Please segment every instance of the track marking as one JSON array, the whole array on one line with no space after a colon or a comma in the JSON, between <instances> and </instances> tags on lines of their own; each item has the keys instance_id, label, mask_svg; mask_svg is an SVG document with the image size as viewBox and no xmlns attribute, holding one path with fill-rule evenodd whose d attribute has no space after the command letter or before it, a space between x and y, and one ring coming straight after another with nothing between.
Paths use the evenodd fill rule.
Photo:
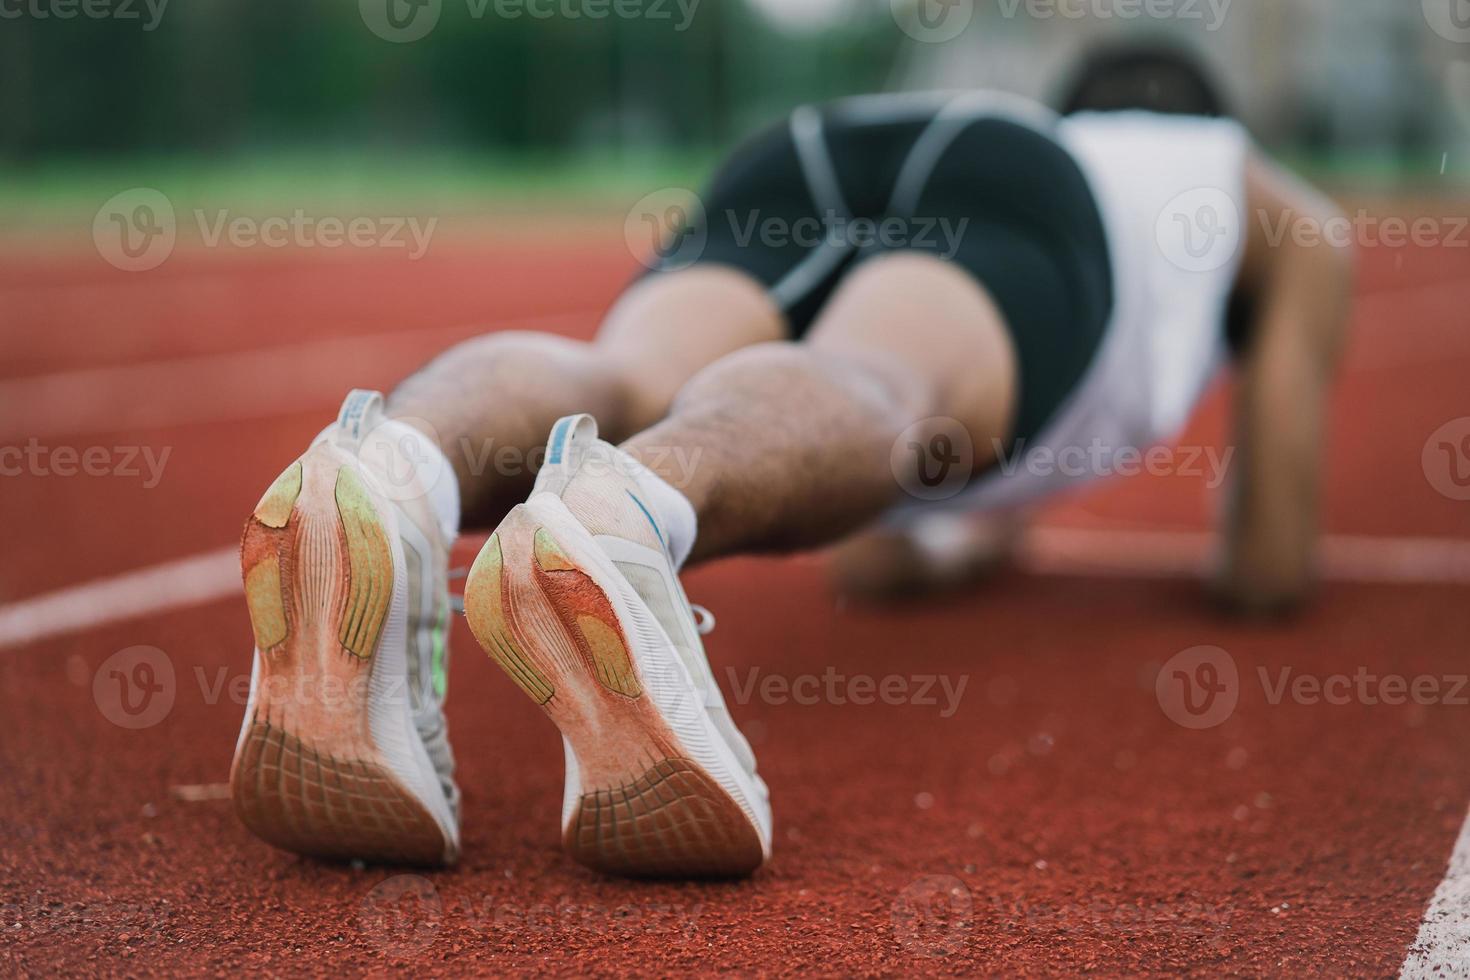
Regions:
<instances>
[{"instance_id":1,"label":"track marking","mask_svg":"<svg viewBox=\"0 0 1470 980\"><path fill-rule=\"evenodd\" d=\"M25 645L118 622L172 612L242 593L237 546L228 546L188 558L160 564L18 601L0 611L0 649ZM1058 527L1030 528L1018 550L1017 565L1027 573L1045 576L1084 576L1126 578L1164 578L1197 577L1206 569L1214 536L1203 532L1116 530L1086 530ZM1470 584L1470 540L1332 535L1322 541L1321 573L1325 580L1362 584ZM466 536L457 547L478 550L484 539Z\"/></svg>"},{"instance_id":2,"label":"track marking","mask_svg":"<svg viewBox=\"0 0 1470 980\"><path fill-rule=\"evenodd\" d=\"M0 648L29 644L49 638L204 604L242 591L238 546L231 546L59 590L14 603L0 610Z\"/></svg>"},{"instance_id":3,"label":"track marking","mask_svg":"<svg viewBox=\"0 0 1470 980\"><path fill-rule=\"evenodd\" d=\"M1446 874L1429 902L1415 940L1411 945L1399 976L1411 980L1445 980L1449 978L1470 976L1470 817L1466 817L1450 859Z\"/></svg>"},{"instance_id":4,"label":"track marking","mask_svg":"<svg viewBox=\"0 0 1470 980\"><path fill-rule=\"evenodd\" d=\"M312 411L336 402L345 388L386 385L402 377L407 369L456 342L485 333L514 329L556 333L593 322L591 312L568 312L499 322L346 337L241 352L197 356L40 375L0 382L0 442L216 422L233 422Z\"/></svg>"},{"instance_id":5,"label":"track marking","mask_svg":"<svg viewBox=\"0 0 1470 980\"><path fill-rule=\"evenodd\" d=\"M1031 574L1136 578L1196 577L1206 571L1218 536L1207 532L1078 529L1061 527L1034 527L1027 531L1018 549L1017 564ZM1470 584L1470 540L1329 535L1320 542L1319 568L1322 578L1331 581L1366 584Z\"/></svg>"}]
</instances>

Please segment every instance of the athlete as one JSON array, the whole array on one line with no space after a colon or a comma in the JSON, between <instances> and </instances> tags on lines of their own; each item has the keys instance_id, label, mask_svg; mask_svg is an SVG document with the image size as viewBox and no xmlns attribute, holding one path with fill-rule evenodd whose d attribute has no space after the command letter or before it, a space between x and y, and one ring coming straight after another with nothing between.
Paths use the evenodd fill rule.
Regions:
<instances>
[{"instance_id":1,"label":"athlete","mask_svg":"<svg viewBox=\"0 0 1470 980\"><path fill-rule=\"evenodd\" d=\"M1035 453L1101 445L1109 452L1146 449L1178 433L1207 382L1235 351L1236 457L1217 588L1247 609L1275 610L1299 601L1310 585L1325 402L1348 311L1350 255L1265 234L1285 221L1327 221L1334 205L1260 155L1238 123L1155 111L1053 113L1018 98L976 94L868 98L801 108L736 151L701 196L702 207L610 310L594 342L497 332L450 349L391 393L351 392L335 422L268 488L243 531L242 567L256 644L251 693L231 775L236 809L250 830L279 847L314 855L434 864L459 855L459 803L443 715L450 606L448 551L461 526L494 527L468 574L463 601L471 630L492 659L560 727L566 751L562 843L578 862L609 873L672 876L743 875L770 855L771 807L749 746L731 720L700 644L709 618L687 601L678 577L685 564L741 553L812 548L864 531L892 543L938 513L1011 516L1079 479L1025 462ZM545 457L536 474L476 464L490 445ZM934 501L935 463L964 457L961 478ZM1225 329L1230 308L1245 329Z\"/></svg>"}]
</instances>

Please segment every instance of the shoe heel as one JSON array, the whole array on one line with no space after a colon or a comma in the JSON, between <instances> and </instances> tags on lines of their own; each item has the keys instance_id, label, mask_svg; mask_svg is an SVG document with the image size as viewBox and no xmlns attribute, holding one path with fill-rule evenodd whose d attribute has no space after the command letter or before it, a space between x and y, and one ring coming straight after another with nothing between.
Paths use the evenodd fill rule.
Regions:
<instances>
[{"instance_id":1,"label":"shoe heel","mask_svg":"<svg viewBox=\"0 0 1470 980\"><path fill-rule=\"evenodd\" d=\"M596 870L621 875L691 877L744 875L763 862L761 843L745 813L702 766L694 762L646 687L612 600L551 526L556 520L523 504L512 510L483 547L465 582L465 610L472 632L490 657L560 728L575 755L579 793L563 832L563 844L576 861Z\"/></svg>"},{"instance_id":2,"label":"shoe heel","mask_svg":"<svg viewBox=\"0 0 1470 980\"><path fill-rule=\"evenodd\" d=\"M337 859L357 858L428 865L450 859L444 833L425 805L401 783L373 742L369 719L373 657L393 594L394 570L389 536L357 473L323 448L290 466L263 496L243 531L241 554L246 599L256 639L258 674L231 772L231 793L238 816L253 833L275 846L298 853Z\"/></svg>"}]
</instances>

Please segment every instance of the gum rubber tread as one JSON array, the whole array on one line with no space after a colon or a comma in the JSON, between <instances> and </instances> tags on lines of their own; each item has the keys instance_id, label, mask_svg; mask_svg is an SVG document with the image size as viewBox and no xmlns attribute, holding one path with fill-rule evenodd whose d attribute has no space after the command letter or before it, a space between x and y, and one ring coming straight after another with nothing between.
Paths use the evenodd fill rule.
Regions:
<instances>
[{"instance_id":1,"label":"gum rubber tread","mask_svg":"<svg viewBox=\"0 0 1470 980\"><path fill-rule=\"evenodd\" d=\"M575 753L582 792L563 831L563 845L576 861L601 872L633 876L717 877L749 874L763 862L761 843L745 812L700 764L689 758L648 694L610 599L551 533L523 506L515 508L483 547L466 580L466 614L476 638L491 657L558 725Z\"/></svg>"},{"instance_id":2,"label":"gum rubber tread","mask_svg":"<svg viewBox=\"0 0 1470 980\"><path fill-rule=\"evenodd\" d=\"M387 534L357 475L330 455L310 453L273 483L248 521L242 538L242 572L260 659L256 696L231 770L231 792L237 814L253 833L279 848L319 857L437 865L445 859L445 837L432 814L396 777L371 739L368 705L372 658L393 592L393 563Z\"/></svg>"}]
</instances>

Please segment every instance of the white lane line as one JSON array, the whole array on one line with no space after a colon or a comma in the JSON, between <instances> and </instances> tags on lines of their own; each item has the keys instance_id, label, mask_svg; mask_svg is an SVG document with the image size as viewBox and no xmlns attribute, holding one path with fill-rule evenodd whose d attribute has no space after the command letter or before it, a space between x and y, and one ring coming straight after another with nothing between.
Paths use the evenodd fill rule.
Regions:
<instances>
[{"instance_id":1,"label":"white lane line","mask_svg":"<svg viewBox=\"0 0 1470 980\"><path fill-rule=\"evenodd\" d=\"M0 648L21 646L122 621L173 612L241 593L237 546L228 547L62 589L0 608ZM1022 570L1038 575L1146 578L1197 576L1206 566L1212 536L1203 533L1164 531L1104 531L1040 526L1029 531L1016 559ZM1470 584L1470 540L1330 536L1323 541L1322 574L1327 580L1371 584ZM462 537L456 548L473 551L484 537Z\"/></svg>"},{"instance_id":2,"label":"white lane line","mask_svg":"<svg viewBox=\"0 0 1470 980\"><path fill-rule=\"evenodd\" d=\"M1080 529L1057 527L1036 527L1027 531L1018 550L1017 563L1029 573L1047 575L1077 575L1136 578L1171 578L1204 575L1218 540L1214 534L1203 532ZM1374 584L1470 584L1470 540L1329 535L1320 542L1319 563L1321 576L1328 581Z\"/></svg>"},{"instance_id":3,"label":"white lane line","mask_svg":"<svg viewBox=\"0 0 1470 980\"><path fill-rule=\"evenodd\" d=\"M1430 900L1415 941L1411 944L1399 976L1411 980L1441 980L1470 977L1470 817L1466 818L1452 853L1446 874Z\"/></svg>"},{"instance_id":4,"label":"white lane line","mask_svg":"<svg viewBox=\"0 0 1470 980\"><path fill-rule=\"evenodd\" d=\"M238 546L227 547L62 589L0 608L0 648L23 645L62 635L76 633L122 621L155 615L203 604L243 591L241 583Z\"/></svg>"},{"instance_id":5,"label":"white lane line","mask_svg":"<svg viewBox=\"0 0 1470 980\"><path fill-rule=\"evenodd\" d=\"M484 333L513 329L556 332L590 323L591 312L570 312L500 322L335 338L296 345L55 373L0 382L0 441L7 442L180 425L274 417L329 407L351 386L386 386L454 342Z\"/></svg>"}]
</instances>

